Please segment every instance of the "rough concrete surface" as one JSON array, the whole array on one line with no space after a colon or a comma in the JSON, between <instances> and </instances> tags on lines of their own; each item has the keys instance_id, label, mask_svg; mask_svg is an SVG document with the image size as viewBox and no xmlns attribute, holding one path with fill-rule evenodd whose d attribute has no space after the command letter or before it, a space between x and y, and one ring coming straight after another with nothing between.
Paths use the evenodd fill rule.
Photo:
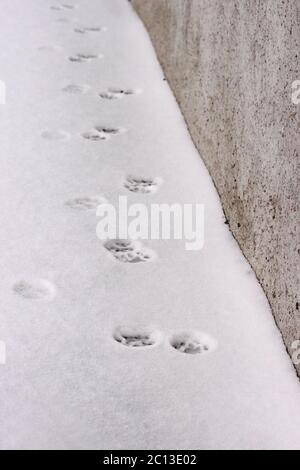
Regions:
<instances>
[{"instance_id":1,"label":"rough concrete surface","mask_svg":"<svg viewBox=\"0 0 300 470\"><path fill-rule=\"evenodd\" d=\"M299 1L289 0L133 0L133 4L149 31L159 58L188 124L192 136L212 176L221 198L231 229L255 271L266 293L290 355L295 353L292 344L300 339L299 286L299 233L296 226L299 221L299 106L292 103L292 83L300 78L299 63L300 38ZM300 374L300 365L296 366Z\"/></svg>"}]
</instances>

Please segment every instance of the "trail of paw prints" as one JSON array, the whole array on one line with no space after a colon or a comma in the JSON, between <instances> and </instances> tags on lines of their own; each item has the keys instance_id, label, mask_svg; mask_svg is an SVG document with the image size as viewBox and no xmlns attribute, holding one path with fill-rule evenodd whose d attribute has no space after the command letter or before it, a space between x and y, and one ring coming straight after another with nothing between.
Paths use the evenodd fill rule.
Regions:
<instances>
[{"instance_id":1,"label":"trail of paw prints","mask_svg":"<svg viewBox=\"0 0 300 470\"><path fill-rule=\"evenodd\" d=\"M77 63L87 63L98 59L102 59L105 57L101 54L93 54L83 53L80 53L73 55L68 58L70 62Z\"/></svg>"},{"instance_id":2,"label":"trail of paw prints","mask_svg":"<svg viewBox=\"0 0 300 470\"><path fill-rule=\"evenodd\" d=\"M136 95L142 93L142 90L138 89L130 89L114 88L110 88L106 91L104 91L99 93L99 97L102 99L109 100L116 100L121 99L125 97Z\"/></svg>"},{"instance_id":3,"label":"trail of paw prints","mask_svg":"<svg viewBox=\"0 0 300 470\"><path fill-rule=\"evenodd\" d=\"M124 346L131 348L147 348L156 346L159 342L161 337L160 332L144 329L123 327L116 329L113 335L114 340Z\"/></svg>"},{"instance_id":4,"label":"trail of paw prints","mask_svg":"<svg viewBox=\"0 0 300 470\"><path fill-rule=\"evenodd\" d=\"M155 252L145 247L139 242L135 241L127 240L115 239L117 240L110 240L105 243L104 246L109 253L118 261L123 263L136 264L149 262L155 260L156 256Z\"/></svg>"},{"instance_id":5,"label":"trail of paw prints","mask_svg":"<svg viewBox=\"0 0 300 470\"><path fill-rule=\"evenodd\" d=\"M124 133L128 131L124 128L116 128L108 127L96 126L95 128L90 131L83 133L82 136L84 139L96 142L101 141L105 141L109 140L114 136L116 136Z\"/></svg>"},{"instance_id":6,"label":"trail of paw prints","mask_svg":"<svg viewBox=\"0 0 300 470\"><path fill-rule=\"evenodd\" d=\"M171 337L170 342L171 346L176 350L181 353L189 354L194 355L200 354L201 355L209 353L213 351L217 348L217 341L213 338L205 333L197 332L186 332L177 334Z\"/></svg>"},{"instance_id":7,"label":"trail of paw prints","mask_svg":"<svg viewBox=\"0 0 300 470\"><path fill-rule=\"evenodd\" d=\"M48 301L53 300L56 295L56 287L50 282L46 280L42 279L31 279L29 280L22 280L16 283L13 287L14 293L25 299L30 300L41 300Z\"/></svg>"},{"instance_id":8,"label":"trail of paw prints","mask_svg":"<svg viewBox=\"0 0 300 470\"><path fill-rule=\"evenodd\" d=\"M140 177L128 176L124 184L125 188L129 190L131 192L143 194L152 194L156 192L164 181L160 178L144 178Z\"/></svg>"},{"instance_id":9,"label":"trail of paw prints","mask_svg":"<svg viewBox=\"0 0 300 470\"><path fill-rule=\"evenodd\" d=\"M170 342L170 346L179 352L189 355L204 355L213 352L217 347L217 341L206 333L194 332L189 333L179 333L171 337ZM162 342L164 335L159 331L148 328L126 327L118 327L113 334L113 339L120 344L129 348L147 348L156 346Z\"/></svg>"},{"instance_id":10,"label":"trail of paw prints","mask_svg":"<svg viewBox=\"0 0 300 470\"><path fill-rule=\"evenodd\" d=\"M52 5L50 8L51 10L56 11L64 11L73 10L79 7L78 6L78 5L64 3L60 3L62 4Z\"/></svg>"},{"instance_id":11,"label":"trail of paw prints","mask_svg":"<svg viewBox=\"0 0 300 470\"><path fill-rule=\"evenodd\" d=\"M95 211L100 205L104 205L109 203L108 202L104 197L100 196L91 196L87 197L81 197L70 200L65 203L66 206L73 210L80 211Z\"/></svg>"},{"instance_id":12,"label":"trail of paw prints","mask_svg":"<svg viewBox=\"0 0 300 470\"><path fill-rule=\"evenodd\" d=\"M74 28L74 32L80 34L99 33L106 32L108 28L104 27L98 27L94 26L88 27L76 26L78 27Z\"/></svg>"},{"instance_id":13,"label":"trail of paw prints","mask_svg":"<svg viewBox=\"0 0 300 470\"><path fill-rule=\"evenodd\" d=\"M44 130L41 135L43 139L50 141L66 141L70 140L71 136L70 134L64 131L60 130Z\"/></svg>"}]
</instances>

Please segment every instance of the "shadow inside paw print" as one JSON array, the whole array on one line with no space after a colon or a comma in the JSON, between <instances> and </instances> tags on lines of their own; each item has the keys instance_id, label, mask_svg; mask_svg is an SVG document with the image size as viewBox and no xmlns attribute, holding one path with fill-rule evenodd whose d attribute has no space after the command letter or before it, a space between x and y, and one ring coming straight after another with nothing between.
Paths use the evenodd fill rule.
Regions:
<instances>
[{"instance_id":1,"label":"shadow inside paw print","mask_svg":"<svg viewBox=\"0 0 300 470\"><path fill-rule=\"evenodd\" d=\"M116 100L128 96L136 95L141 93L141 90L127 89L126 89L109 88L108 90L103 92L99 93L100 98L108 100Z\"/></svg>"},{"instance_id":2,"label":"shadow inside paw print","mask_svg":"<svg viewBox=\"0 0 300 470\"><path fill-rule=\"evenodd\" d=\"M140 177L128 176L124 184L125 188L127 189L131 192L144 194L148 194L155 193L163 182L161 178L144 178Z\"/></svg>"},{"instance_id":3,"label":"shadow inside paw print","mask_svg":"<svg viewBox=\"0 0 300 470\"><path fill-rule=\"evenodd\" d=\"M122 134L126 132L126 129L124 128L118 128L108 127L98 126L94 128L99 132L99 133L107 135L117 135Z\"/></svg>"},{"instance_id":4,"label":"shadow inside paw print","mask_svg":"<svg viewBox=\"0 0 300 470\"><path fill-rule=\"evenodd\" d=\"M93 131L89 131L82 134L82 137L87 140L94 141L92 142L104 141L109 140L109 136L98 132L95 130L91 130Z\"/></svg>"},{"instance_id":5,"label":"shadow inside paw print","mask_svg":"<svg viewBox=\"0 0 300 470\"><path fill-rule=\"evenodd\" d=\"M74 94L83 94L87 93L90 89L91 88L87 85L69 84L63 88L63 90L65 93Z\"/></svg>"},{"instance_id":6,"label":"shadow inside paw print","mask_svg":"<svg viewBox=\"0 0 300 470\"><path fill-rule=\"evenodd\" d=\"M126 129L122 128L112 128L108 127L96 126L93 130L83 133L81 136L87 140L90 140L95 142L100 141L104 141L112 139L110 138L112 137L126 132Z\"/></svg>"},{"instance_id":7,"label":"shadow inside paw print","mask_svg":"<svg viewBox=\"0 0 300 470\"><path fill-rule=\"evenodd\" d=\"M155 260L155 253L142 245L140 242L128 240L123 240L117 239L115 240L110 240L105 243L104 246L114 257L117 261L124 263L135 264L149 262Z\"/></svg>"},{"instance_id":8,"label":"shadow inside paw print","mask_svg":"<svg viewBox=\"0 0 300 470\"><path fill-rule=\"evenodd\" d=\"M90 54L79 53L77 54L69 57L69 61L71 62L78 63L85 63L90 62L97 59L102 59L103 57L103 55L99 54L100 55Z\"/></svg>"},{"instance_id":9,"label":"shadow inside paw print","mask_svg":"<svg viewBox=\"0 0 300 470\"><path fill-rule=\"evenodd\" d=\"M107 30L107 28L105 27L76 27L75 29L74 27L74 32L79 33L77 34L82 34L95 33L106 32Z\"/></svg>"},{"instance_id":10,"label":"shadow inside paw print","mask_svg":"<svg viewBox=\"0 0 300 470\"><path fill-rule=\"evenodd\" d=\"M56 293L56 289L54 285L47 280L39 279L33 279L29 280L22 280L17 283L13 287L14 293L26 299L31 300L51 300L55 297Z\"/></svg>"},{"instance_id":11,"label":"shadow inside paw print","mask_svg":"<svg viewBox=\"0 0 300 470\"><path fill-rule=\"evenodd\" d=\"M113 336L115 340L119 343L130 348L136 348L149 347L153 346L157 344L159 340L159 333L153 331L140 329L136 328L118 328L115 332Z\"/></svg>"},{"instance_id":12,"label":"shadow inside paw print","mask_svg":"<svg viewBox=\"0 0 300 470\"><path fill-rule=\"evenodd\" d=\"M205 333L191 332L193 333L185 333L177 334L172 337L170 341L171 346L176 350L182 353L193 355L200 354L205 354L211 352L216 349L218 343L214 339Z\"/></svg>"},{"instance_id":13,"label":"shadow inside paw print","mask_svg":"<svg viewBox=\"0 0 300 470\"><path fill-rule=\"evenodd\" d=\"M55 5L53 5L49 8L52 10L57 11L63 11L72 10L77 8L77 5L67 4L59 4Z\"/></svg>"},{"instance_id":14,"label":"shadow inside paw print","mask_svg":"<svg viewBox=\"0 0 300 470\"><path fill-rule=\"evenodd\" d=\"M100 196L92 196L90 197L82 197L73 199L66 202L65 205L74 210L81 211L95 211L100 205L107 204L108 202L104 197Z\"/></svg>"}]
</instances>

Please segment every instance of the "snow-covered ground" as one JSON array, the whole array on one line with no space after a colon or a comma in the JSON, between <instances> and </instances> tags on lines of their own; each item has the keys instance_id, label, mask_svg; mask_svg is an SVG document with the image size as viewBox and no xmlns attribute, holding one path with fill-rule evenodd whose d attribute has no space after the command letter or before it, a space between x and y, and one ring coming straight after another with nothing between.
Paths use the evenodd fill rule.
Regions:
<instances>
[{"instance_id":1,"label":"snow-covered ground","mask_svg":"<svg viewBox=\"0 0 300 470\"><path fill-rule=\"evenodd\" d=\"M67 0L64 6L54 0L2 0L0 22L0 77L7 85L7 104L0 106L1 139L0 143L1 205L0 245L1 277L0 340L6 342L7 362L0 366L0 449L296 449L300 447L300 403L299 384L262 290L225 224L220 203L210 178L193 145L177 105L160 68L145 30L127 0ZM119 195L128 195L130 202L159 203L204 203L206 210L206 242L203 251L186 251L183 241L149 241L146 245L158 255L152 263L122 263L110 253L96 236L95 197L104 197L116 205ZM199 332L209 335L210 354L185 354L173 348ZM163 182L154 194L128 192L127 176L132 175L162 178ZM119 343L132 333L146 337L144 347L131 348ZM100 141L96 128L127 130ZM129 90L128 94L115 92L110 89Z\"/></svg>"}]
</instances>

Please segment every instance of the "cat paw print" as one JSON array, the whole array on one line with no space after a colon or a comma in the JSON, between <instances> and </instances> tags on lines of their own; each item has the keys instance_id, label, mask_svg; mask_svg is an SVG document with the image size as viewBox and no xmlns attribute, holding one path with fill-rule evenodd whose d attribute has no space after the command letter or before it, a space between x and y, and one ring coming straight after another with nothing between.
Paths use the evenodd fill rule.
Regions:
<instances>
[{"instance_id":1,"label":"cat paw print","mask_svg":"<svg viewBox=\"0 0 300 470\"><path fill-rule=\"evenodd\" d=\"M78 5L63 3L63 4L52 5L50 8L51 10L56 11L65 11L77 9Z\"/></svg>"},{"instance_id":2,"label":"cat paw print","mask_svg":"<svg viewBox=\"0 0 300 470\"><path fill-rule=\"evenodd\" d=\"M138 89L130 89L114 88L110 88L106 91L102 91L104 92L99 93L99 95L101 99L112 100L116 100L129 96L140 94L142 91Z\"/></svg>"},{"instance_id":3,"label":"cat paw print","mask_svg":"<svg viewBox=\"0 0 300 470\"><path fill-rule=\"evenodd\" d=\"M170 340L170 343L173 348L179 352L191 355L195 355L199 354L201 355L209 353L213 351L217 348L217 341L206 333L198 332L186 332L173 335Z\"/></svg>"},{"instance_id":4,"label":"cat paw print","mask_svg":"<svg viewBox=\"0 0 300 470\"><path fill-rule=\"evenodd\" d=\"M56 287L50 282L46 280L42 279L29 279L25 280L22 280L16 283L13 287L14 293L18 295L24 299L31 300L37 300L37 301L41 300L48 301L53 300L56 295Z\"/></svg>"},{"instance_id":5,"label":"cat paw print","mask_svg":"<svg viewBox=\"0 0 300 470\"><path fill-rule=\"evenodd\" d=\"M79 53L69 57L69 61L75 63L87 63L98 59L102 59L105 57L101 54L97 54L99 55L93 54L91 54Z\"/></svg>"},{"instance_id":6,"label":"cat paw print","mask_svg":"<svg viewBox=\"0 0 300 470\"><path fill-rule=\"evenodd\" d=\"M63 92L70 94L86 94L90 89L91 88L87 85L83 85L73 83L66 85L63 89L62 88Z\"/></svg>"},{"instance_id":7,"label":"cat paw print","mask_svg":"<svg viewBox=\"0 0 300 470\"><path fill-rule=\"evenodd\" d=\"M157 191L163 182L164 181L160 178L146 178L140 177L128 176L124 184L125 188L129 190L131 192L143 194L151 194L157 192Z\"/></svg>"},{"instance_id":8,"label":"cat paw print","mask_svg":"<svg viewBox=\"0 0 300 470\"><path fill-rule=\"evenodd\" d=\"M96 126L95 128L90 131L83 133L82 136L84 139L94 141L94 142L101 141L105 141L109 140L114 136L116 136L125 133L127 130L123 128L116 128L110 127Z\"/></svg>"},{"instance_id":9,"label":"cat paw print","mask_svg":"<svg viewBox=\"0 0 300 470\"><path fill-rule=\"evenodd\" d=\"M107 31L107 28L105 27L97 27L93 26L95 27L78 27L74 28L74 32L80 34L98 33L105 32Z\"/></svg>"},{"instance_id":10,"label":"cat paw print","mask_svg":"<svg viewBox=\"0 0 300 470\"><path fill-rule=\"evenodd\" d=\"M66 206L73 210L82 211L95 211L100 205L104 205L109 203L108 202L104 197L100 196L91 196L87 197L81 197L70 200L65 203Z\"/></svg>"},{"instance_id":11,"label":"cat paw print","mask_svg":"<svg viewBox=\"0 0 300 470\"><path fill-rule=\"evenodd\" d=\"M129 348L147 348L156 346L160 342L161 336L160 332L149 329L133 328L124 327L116 329L113 335L114 340L120 344Z\"/></svg>"},{"instance_id":12,"label":"cat paw print","mask_svg":"<svg viewBox=\"0 0 300 470\"><path fill-rule=\"evenodd\" d=\"M123 263L136 264L149 262L154 260L156 257L155 253L151 250L143 246L140 242L136 241L116 239L117 240L110 240L105 243L104 246L109 253L118 261Z\"/></svg>"}]
</instances>

